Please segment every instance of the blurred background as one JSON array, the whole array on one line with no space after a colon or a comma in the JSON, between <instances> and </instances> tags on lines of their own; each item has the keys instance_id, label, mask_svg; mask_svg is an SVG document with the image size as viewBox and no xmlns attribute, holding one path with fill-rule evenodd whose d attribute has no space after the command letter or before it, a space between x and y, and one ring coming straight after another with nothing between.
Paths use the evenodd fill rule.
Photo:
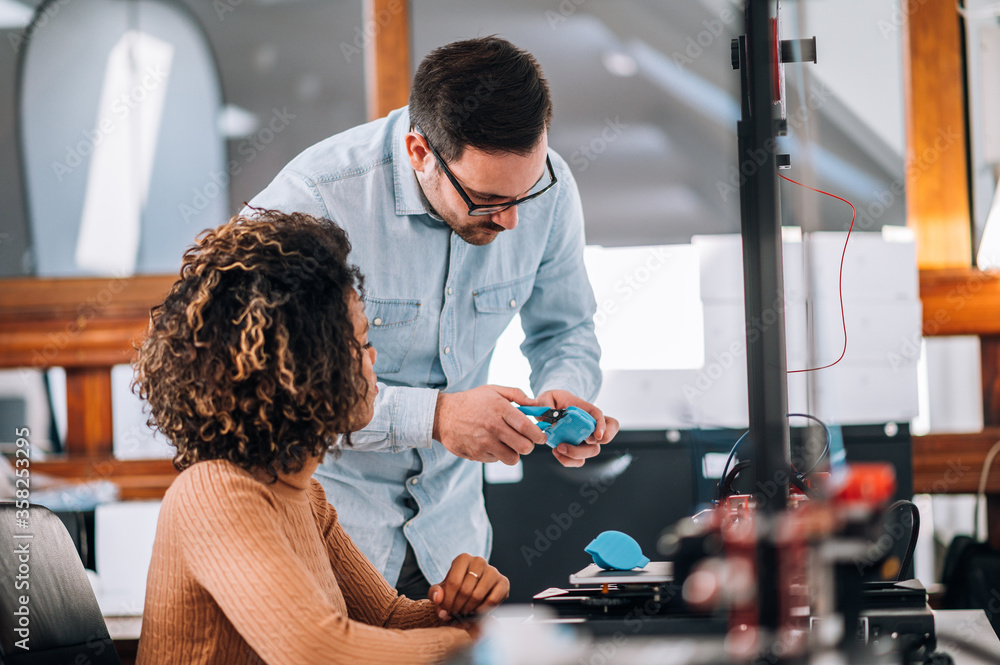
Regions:
<instances>
[{"instance_id":1,"label":"blurred background","mask_svg":"<svg viewBox=\"0 0 1000 665\"><path fill-rule=\"evenodd\" d=\"M741 6L730 0L655 1L651 0L414 0L409 4L412 70L429 50L454 40L497 33L533 53L549 78L556 108L549 144L567 160L580 186L586 220L588 270L598 298L605 385L598 403L624 423L616 454L583 474L562 478L560 468L487 469L487 497L498 534L495 558L522 572L519 594L559 581L564 560L555 555L533 568L520 550L550 519L544 507L597 482L608 491L587 528L571 531L558 544L574 557L602 523L621 524L626 506L641 496L644 511L634 527L641 542L653 543L660 529L710 497L722 458L746 425L746 356L729 351L744 338L736 122L740 115L739 74L731 65L730 41L742 31ZM288 161L315 142L366 121L365 51L380 29L356 0L0 0L0 277L16 312L40 313L52 277L91 279L79 299L58 306L87 322L89 308L125 306L117 294L132 277L175 274L183 252L201 230L219 225L268 184ZM790 409L818 415L841 429L851 456L896 461L902 496L919 494L926 524L916 571L930 585L937 576L935 555L954 534L971 529L971 497L913 483L911 434L981 432L984 427L980 337L923 337L916 251L907 223L906 168L928 169L937 156L907 156L904 105L905 5L898 0L818 0L782 3L782 31L787 37L817 37L818 62L784 69L787 134L777 149L792 156L789 177L852 201L858 212L841 285L839 261L853 215L844 202L782 181L789 367L832 361L844 343L839 297L842 288L853 344L837 369L789 378ZM998 48L996 16L968 2L962 28L971 236L977 250L996 190L995 112ZM68 381L60 342L68 327L39 336L31 363L0 372L0 443L11 444L13 428L30 424L39 457L66 452L75 374L89 362L76 357ZM108 378L114 460L160 460L156 472L169 481L170 445L147 428L142 406L129 388L131 369L124 354ZM515 320L497 347L491 380L527 388L527 366L516 349L522 334ZM137 482L82 496L55 494L55 506L106 505L114 498L156 499ZM143 574L131 589L111 591L105 604L141 609ZM155 503L139 516L106 510L105 524L128 525L155 517ZM940 150L967 144L942 127ZM521 507L543 506L528 518Z\"/></svg>"},{"instance_id":2,"label":"blurred background","mask_svg":"<svg viewBox=\"0 0 1000 665\"><path fill-rule=\"evenodd\" d=\"M38 53L28 57L24 91L17 91L18 41L32 15L32 3L5 0L6 16L0 35L9 48L0 49L0 193L4 202L0 274L87 274L87 267L71 260L77 233L45 234L53 217L82 208L86 169L71 166L88 158L85 131L93 124L110 48L124 30L144 30L173 45L171 73L141 105L163 107L157 136L171 139L152 143L150 196L141 216L137 270L162 271L199 229L219 223L265 186L283 165L308 145L366 120L363 47L368 39L360 2L270 0L143 2L84 0L49 3L47 23L36 31ZM589 0L485 2L417 0L412 4L413 67L431 48L458 39L498 33L535 54L550 80L556 106L550 144L572 164L584 199L589 242L606 246L684 243L694 235L739 232L735 124L739 114L739 76L730 68L730 41L741 29L740 7L728 0L675 3ZM785 30L819 38L818 64L787 69L788 148L816 186L865 201L903 176L902 30L894 22L893 1L784 3ZM807 195L791 189L785 196L785 223L811 230L846 230L844 212L833 200L798 205ZM34 233L23 194L33 186L21 167L22 161L61 185L58 201L38 202ZM904 224L904 204L898 195L865 230ZM18 140L18 107L27 106L23 142ZM197 116L215 110L220 121L198 123ZM220 185L211 178L218 170L229 177ZM180 138L197 130L204 133L187 143ZM153 206L159 196L170 204ZM188 197L169 196L176 189Z\"/></svg>"}]
</instances>

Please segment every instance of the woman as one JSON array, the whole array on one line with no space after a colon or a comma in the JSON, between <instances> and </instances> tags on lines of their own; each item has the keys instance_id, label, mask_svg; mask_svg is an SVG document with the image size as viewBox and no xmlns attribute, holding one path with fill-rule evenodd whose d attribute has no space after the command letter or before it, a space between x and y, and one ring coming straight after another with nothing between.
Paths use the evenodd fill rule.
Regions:
<instances>
[{"instance_id":1,"label":"woman","mask_svg":"<svg viewBox=\"0 0 1000 665\"><path fill-rule=\"evenodd\" d=\"M439 661L448 651L472 641L465 630L450 623L451 616L489 610L507 597L509 582L480 557L458 556L444 582L431 588L428 600L417 602L399 596L344 533L318 482L310 478L329 447L370 422L377 389L373 367L377 351L367 342L367 323L358 293L363 277L346 262L351 247L341 228L305 215L266 212L252 219L239 218L205 235L184 255L180 279L152 314L150 331L139 352L136 384L151 408L151 421L178 448L173 462L182 471L164 497L149 572L138 663L367 663Z\"/></svg>"}]
</instances>

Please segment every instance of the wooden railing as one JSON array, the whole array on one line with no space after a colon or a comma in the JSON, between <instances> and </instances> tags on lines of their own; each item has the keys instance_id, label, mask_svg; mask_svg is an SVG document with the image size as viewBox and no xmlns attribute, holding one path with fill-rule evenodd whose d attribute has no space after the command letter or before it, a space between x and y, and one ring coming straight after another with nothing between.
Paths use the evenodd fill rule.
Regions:
<instances>
[{"instance_id":1,"label":"wooden railing","mask_svg":"<svg viewBox=\"0 0 1000 665\"><path fill-rule=\"evenodd\" d=\"M974 493L978 486L980 471L989 448L1000 439L1000 272L978 270L971 267L920 271L920 291L923 304L923 333L925 337L960 335L976 335L980 337L984 429L980 432L964 434L934 434L913 438L914 491L939 494L948 493ZM1000 548L1000 474L993 473L987 485L987 515L991 543Z\"/></svg>"},{"instance_id":2,"label":"wooden railing","mask_svg":"<svg viewBox=\"0 0 1000 665\"><path fill-rule=\"evenodd\" d=\"M141 276L129 278L44 279L0 279L0 368L66 368L67 422L64 454L54 459L33 463L33 470L75 481L105 478L118 484L124 499L160 497L177 474L169 460L116 460L112 455L111 367L134 360L134 346L147 329L150 308L162 301L176 276Z\"/></svg>"}]
</instances>

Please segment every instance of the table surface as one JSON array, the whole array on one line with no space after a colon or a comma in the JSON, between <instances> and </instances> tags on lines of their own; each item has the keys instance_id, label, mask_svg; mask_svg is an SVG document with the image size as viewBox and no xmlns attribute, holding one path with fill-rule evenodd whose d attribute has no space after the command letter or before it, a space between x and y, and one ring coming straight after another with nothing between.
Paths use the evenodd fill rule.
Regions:
<instances>
[{"instance_id":1,"label":"table surface","mask_svg":"<svg viewBox=\"0 0 1000 665\"><path fill-rule=\"evenodd\" d=\"M982 610L934 610L938 649L953 656L956 665L996 665L1000 660L1000 641ZM614 645L618 663L655 662L659 656L669 656L671 662L684 662L683 654L695 659L717 650L703 638L641 638L635 637L624 644L610 640ZM138 640L141 628L141 617L130 616L126 617L104 617L112 640ZM996 654L993 661L986 659L968 647L969 643L987 653Z\"/></svg>"},{"instance_id":2,"label":"table surface","mask_svg":"<svg viewBox=\"0 0 1000 665\"><path fill-rule=\"evenodd\" d=\"M111 638L116 641L131 640L138 640L140 635L142 619L141 616L105 616L104 618Z\"/></svg>"},{"instance_id":3,"label":"table surface","mask_svg":"<svg viewBox=\"0 0 1000 665\"><path fill-rule=\"evenodd\" d=\"M956 665L984 665L1000 662L1000 642L983 610L935 610L935 626L938 643L938 650L949 653L954 659ZM968 647L967 642L988 653L995 654L992 661L985 659Z\"/></svg>"},{"instance_id":4,"label":"table surface","mask_svg":"<svg viewBox=\"0 0 1000 665\"><path fill-rule=\"evenodd\" d=\"M1000 661L1000 641L982 610L935 610L935 629L938 642L938 651L945 651L953 657L955 665L997 665ZM590 646L589 653L612 653L610 647L614 647L614 664L625 665L665 662L679 663L688 662L716 662L719 654L723 653L719 638L679 637L636 637L625 640L600 640ZM992 660L983 656L977 650L993 655Z\"/></svg>"}]
</instances>

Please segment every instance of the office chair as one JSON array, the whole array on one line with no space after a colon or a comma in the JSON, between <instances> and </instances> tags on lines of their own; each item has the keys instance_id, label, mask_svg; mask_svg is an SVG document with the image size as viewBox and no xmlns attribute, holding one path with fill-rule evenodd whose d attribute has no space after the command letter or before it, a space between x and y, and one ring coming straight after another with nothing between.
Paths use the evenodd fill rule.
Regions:
<instances>
[{"instance_id":1,"label":"office chair","mask_svg":"<svg viewBox=\"0 0 1000 665\"><path fill-rule=\"evenodd\" d=\"M0 577L4 582L0 587L0 660L6 665L63 665L67 663L86 662L92 665L121 665L86 573L74 544L60 519L45 507L31 505L26 528L19 525L14 502L0 502ZM27 633L15 633L24 611L27 606ZM26 635L28 651L16 644ZM27 582L27 588L18 588L20 582Z\"/></svg>"}]
</instances>

